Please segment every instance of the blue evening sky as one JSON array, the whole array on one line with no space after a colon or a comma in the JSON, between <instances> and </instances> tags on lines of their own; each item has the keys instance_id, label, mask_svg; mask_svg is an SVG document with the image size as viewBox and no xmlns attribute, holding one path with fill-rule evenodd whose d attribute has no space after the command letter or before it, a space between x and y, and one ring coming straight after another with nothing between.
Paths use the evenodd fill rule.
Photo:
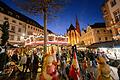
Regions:
<instances>
[{"instance_id":1,"label":"blue evening sky","mask_svg":"<svg viewBox=\"0 0 120 80\"><path fill-rule=\"evenodd\" d=\"M68 29L71 23L72 24L75 26L76 18L77 15L79 22L81 31L83 29L81 28L86 28L88 24L94 24L96 22L104 22L103 19L101 10L101 6L104 2L104 0L70 0L70 3L66 6L65 6L63 10L59 12L58 16L52 20L53 21L48 22L47 26L48 28L49 29L54 32L58 34L62 34L66 33L66 29ZM12 8L16 10L17 11L18 11L31 18L38 22L39 24L43 26L43 20L42 18L38 16L30 15L28 13L24 12L13 3L12 0L1 0L4 2Z\"/></svg>"}]
</instances>

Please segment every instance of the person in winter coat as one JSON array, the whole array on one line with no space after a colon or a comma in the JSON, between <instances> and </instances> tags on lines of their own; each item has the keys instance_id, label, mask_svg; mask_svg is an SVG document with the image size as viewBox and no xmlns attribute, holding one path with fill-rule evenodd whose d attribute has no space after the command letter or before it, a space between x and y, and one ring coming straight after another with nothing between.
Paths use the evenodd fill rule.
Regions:
<instances>
[{"instance_id":1,"label":"person in winter coat","mask_svg":"<svg viewBox=\"0 0 120 80\"><path fill-rule=\"evenodd\" d=\"M98 69L97 67L98 73L97 80L114 80L112 76L110 74L111 70L110 67L106 62L105 58L104 58L101 56L100 56L96 59L98 63Z\"/></svg>"},{"instance_id":2,"label":"person in winter coat","mask_svg":"<svg viewBox=\"0 0 120 80\"><path fill-rule=\"evenodd\" d=\"M120 63L117 68L118 68L118 71L117 71L119 79L120 80Z\"/></svg>"},{"instance_id":3,"label":"person in winter coat","mask_svg":"<svg viewBox=\"0 0 120 80\"><path fill-rule=\"evenodd\" d=\"M37 72L39 67L38 63L39 65L39 57L37 56L37 52L38 51L34 50L32 56L31 62L32 72L32 78L35 80L37 75Z\"/></svg>"},{"instance_id":4,"label":"person in winter coat","mask_svg":"<svg viewBox=\"0 0 120 80\"><path fill-rule=\"evenodd\" d=\"M88 66L87 63L86 57L85 56L82 64L83 74L86 74L86 70Z\"/></svg>"},{"instance_id":5,"label":"person in winter coat","mask_svg":"<svg viewBox=\"0 0 120 80\"><path fill-rule=\"evenodd\" d=\"M31 73L31 58L28 54L27 57L26 68L25 72L27 72L28 68L29 69Z\"/></svg>"},{"instance_id":6,"label":"person in winter coat","mask_svg":"<svg viewBox=\"0 0 120 80\"><path fill-rule=\"evenodd\" d=\"M22 56L20 62L23 66L23 68L22 72L24 72L26 66L27 58L26 54L22 54L24 55Z\"/></svg>"}]
</instances>

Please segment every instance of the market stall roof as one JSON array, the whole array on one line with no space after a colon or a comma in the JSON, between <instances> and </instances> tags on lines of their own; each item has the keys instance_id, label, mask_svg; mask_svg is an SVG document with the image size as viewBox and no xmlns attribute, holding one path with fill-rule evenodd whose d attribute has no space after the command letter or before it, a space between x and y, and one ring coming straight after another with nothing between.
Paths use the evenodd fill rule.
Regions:
<instances>
[{"instance_id":1,"label":"market stall roof","mask_svg":"<svg viewBox=\"0 0 120 80\"><path fill-rule=\"evenodd\" d=\"M48 41L47 44L56 44L67 45L68 43L67 42L57 41ZM38 41L34 42L24 44L27 46L28 45L43 45L44 43L44 41Z\"/></svg>"},{"instance_id":2,"label":"market stall roof","mask_svg":"<svg viewBox=\"0 0 120 80\"><path fill-rule=\"evenodd\" d=\"M120 40L112 40L114 41L109 41L96 43L92 44L86 47L89 48L93 48L106 47L110 48L111 47L115 47L120 45Z\"/></svg>"}]
</instances>

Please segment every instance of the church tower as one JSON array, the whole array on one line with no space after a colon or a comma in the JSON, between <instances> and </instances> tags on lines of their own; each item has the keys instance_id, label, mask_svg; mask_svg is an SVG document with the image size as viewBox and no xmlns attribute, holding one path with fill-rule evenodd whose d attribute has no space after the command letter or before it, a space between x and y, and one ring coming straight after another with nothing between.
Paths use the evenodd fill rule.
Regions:
<instances>
[{"instance_id":1,"label":"church tower","mask_svg":"<svg viewBox=\"0 0 120 80\"><path fill-rule=\"evenodd\" d=\"M78 20L77 15L76 18L76 30L79 34L81 36L80 26Z\"/></svg>"}]
</instances>

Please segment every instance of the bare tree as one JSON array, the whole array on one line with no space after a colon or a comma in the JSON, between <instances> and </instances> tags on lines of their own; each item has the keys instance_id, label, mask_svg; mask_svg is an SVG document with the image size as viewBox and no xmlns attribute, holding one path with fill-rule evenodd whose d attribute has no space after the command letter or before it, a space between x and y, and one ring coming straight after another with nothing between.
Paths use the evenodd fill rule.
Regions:
<instances>
[{"instance_id":1,"label":"bare tree","mask_svg":"<svg viewBox=\"0 0 120 80\"><path fill-rule=\"evenodd\" d=\"M17 3L15 4L24 10L32 14L42 14L44 17L43 16L44 20L44 53L48 52L47 51L47 22L48 18L47 20L48 16L52 16L50 15L55 14L61 9L65 6L68 1L66 0L13 0L14 3Z\"/></svg>"}]
</instances>

